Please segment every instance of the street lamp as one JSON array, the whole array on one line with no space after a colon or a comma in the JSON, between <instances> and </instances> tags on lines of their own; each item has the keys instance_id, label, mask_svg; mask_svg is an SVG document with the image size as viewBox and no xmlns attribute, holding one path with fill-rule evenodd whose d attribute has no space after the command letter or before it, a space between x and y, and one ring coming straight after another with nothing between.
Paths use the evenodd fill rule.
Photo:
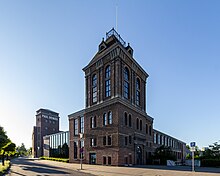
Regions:
<instances>
[{"instance_id":1,"label":"street lamp","mask_svg":"<svg viewBox=\"0 0 220 176\"><path fill-rule=\"evenodd\" d=\"M39 151L40 147L38 145L37 150L38 148L37 152L37 156L35 157L39 157Z\"/></svg>"}]
</instances>

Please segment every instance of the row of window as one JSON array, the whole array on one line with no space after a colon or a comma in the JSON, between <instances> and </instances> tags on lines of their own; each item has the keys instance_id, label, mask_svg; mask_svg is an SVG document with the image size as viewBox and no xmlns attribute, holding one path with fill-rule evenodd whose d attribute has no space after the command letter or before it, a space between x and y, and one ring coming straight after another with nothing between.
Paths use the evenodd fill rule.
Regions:
<instances>
[{"instance_id":1,"label":"row of window","mask_svg":"<svg viewBox=\"0 0 220 176\"><path fill-rule=\"evenodd\" d=\"M84 133L84 116L82 116L79 118L74 119L74 135L78 135L80 133ZM79 130L80 128L80 132Z\"/></svg>"},{"instance_id":2,"label":"row of window","mask_svg":"<svg viewBox=\"0 0 220 176\"><path fill-rule=\"evenodd\" d=\"M47 124L48 122L54 124L55 124L55 121L51 120L48 121L46 118L45 121Z\"/></svg>"},{"instance_id":3,"label":"row of window","mask_svg":"<svg viewBox=\"0 0 220 176\"><path fill-rule=\"evenodd\" d=\"M154 143L157 144L162 145L169 146L173 148L181 149L181 145L180 143L176 141L171 138L167 137L169 136L165 136L155 133L154 134Z\"/></svg>"},{"instance_id":4,"label":"row of window","mask_svg":"<svg viewBox=\"0 0 220 176\"><path fill-rule=\"evenodd\" d=\"M58 147L62 147L63 145L63 144L67 143L65 144L69 145L69 132L62 132L64 133L60 133L54 134L49 136L49 147L53 149L57 149Z\"/></svg>"},{"instance_id":5,"label":"row of window","mask_svg":"<svg viewBox=\"0 0 220 176\"><path fill-rule=\"evenodd\" d=\"M112 124L113 116L112 118L112 113L110 110L108 113L104 113L103 116L103 126L104 126ZM94 116L90 118L90 128L94 128L97 127L97 120L96 116Z\"/></svg>"},{"instance_id":6,"label":"row of window","mask_svg":"<svg viewBox=\"0 0 220 176\"><path fill-rule=\"evenodd\" d=\"M130 75L129 70L126 66L123 71L123 80L124 78L123 85L123 94L124 98L129 99L130 99ZM109 66L107 66L105 70L105 97L110 97L111 95L111 67ZM95 103L97 102L97 76L95 73L92 77L92 102ZM136 78L136 105L140 106L140 101L141 93L140 95L141 86L140 79L138 78Z\"/></svg>"},{"instance_id":7,"label":"row of window","mask_svg":"<svg viewBox=\"0 0 220 176\"><path fill-rule=\"evenodd\" d=\"M110 135L106 135L108 136L103 136L103 146L108 146L106 145L111 146L112 144L112 136ZM97 145L97 138L93 137L95 138L90 138L90 146L92 147L96 147Z\"/></svg>"},{"instance_id":8,"label":"row of window","mask_svg":"<svg viewBox=\"0 0 220 176\"><path fill-rule=\"evenodd\" d=\"M132 127L132 119L131 114L128 115L126 111L124 114L124 125L127 126ZM136 121L136 129L142 131L143 126L142 121L141 119L137 118ZM152 131L152 129L150 125L149 127L147 123L146 126L146 134L149 134L151 137Z\"/></svg>"},{"instance_id":9,"label":"row of window","mask_svg":"<svg viewBox=\"0 0 220 176\"><path fill-rule=\"evenodd\" d=\"M111 146L112 144L112 136L110 135L106 135L108 136L103 136L103 146ZM132 136L128 135L130 136L125 136L124 139L124 145L127 146L128 144L132 144ZM96 147L97 145L97 138L90 138L90 146L92 147Z\"/></svg>"}]
</instances>

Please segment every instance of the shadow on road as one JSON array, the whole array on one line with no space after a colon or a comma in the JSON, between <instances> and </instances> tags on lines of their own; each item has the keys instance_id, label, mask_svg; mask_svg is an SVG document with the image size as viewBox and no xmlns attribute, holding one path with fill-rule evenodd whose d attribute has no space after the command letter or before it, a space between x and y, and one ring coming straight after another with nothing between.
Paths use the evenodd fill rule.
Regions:
<instances>
[{"instance_id":1,"label":"shadow on road","mask_svg":"<svg viewBox=\"0 0 220 176\"><path fill-rule=\"evenodd\" d=\"M85 174L79 171L74 171L74 170L61 167L49 165L47 164L42 164L38 163L35 159L21 158L17 158L12 160L12 166L15 165L22 169L24 172L27 171L41 175L61 175L71 174L76 175L74 174L81 175L91 175L89 174ZM23 173L17 173L17 171L11 170L12 175L13 173L21 176L25 176L24 175Z\"/></svg>"},{"instance_id":2,"label":"shadow on road","mask_svg":"<svg viewBox=\"0 0 220 176\"><path fill-rule=\"evenodd\" d=\"M140 165L136 166L132 166L135 168L140 168L153 169L166 170L181 171L192 171L192 168L189 166L166 166L150 165ZM220 173L220 168L203 167L202 167L195 167L195 172L199 172L214 173Z\"/></svg>"}]
</instances>

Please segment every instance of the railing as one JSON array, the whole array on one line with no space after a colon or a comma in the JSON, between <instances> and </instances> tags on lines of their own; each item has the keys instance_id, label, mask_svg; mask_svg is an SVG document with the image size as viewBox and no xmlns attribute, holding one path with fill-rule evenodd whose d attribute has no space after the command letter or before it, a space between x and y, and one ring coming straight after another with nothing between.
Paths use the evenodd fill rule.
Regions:
<instances>
[{"instance_id":1,"label":"railing","mask_svg":"<svg viewBox=\"0 0 220 176\"><path fill-rule=\"evenodd\" d=\"M106 40L113 35L115 36L124 47L126 47L126 43L115 30L113 27L109 32L106 33Z\"/></svg>"}]
</instances>

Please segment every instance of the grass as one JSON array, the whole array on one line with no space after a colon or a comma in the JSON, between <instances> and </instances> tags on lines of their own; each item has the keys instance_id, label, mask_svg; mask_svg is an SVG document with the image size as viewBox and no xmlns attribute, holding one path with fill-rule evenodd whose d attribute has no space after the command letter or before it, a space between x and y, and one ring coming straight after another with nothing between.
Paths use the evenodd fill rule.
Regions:
<instances>
[{"instance_id":1,"label":"grass","mask_svg":"<svg viewBox=\"0 0 220 176\"><path fill-rule=\"evenodd\" d=\"M46 157L40 157L40 159L49 160L61 162L69 163L69 159L64 158L60 158Z\"/></svg>"},{"instance_id":2,"label":"grass","mask_svg":"<svg viewBox=\"0 0 220 176\"><path fill-rule=\"evenodd\" d=\"M0 176L1 176L6 173L10 166L10 161L5 161L5 166L2 166L2 164L0 164Z\"/></svg>"}]
</instances>

